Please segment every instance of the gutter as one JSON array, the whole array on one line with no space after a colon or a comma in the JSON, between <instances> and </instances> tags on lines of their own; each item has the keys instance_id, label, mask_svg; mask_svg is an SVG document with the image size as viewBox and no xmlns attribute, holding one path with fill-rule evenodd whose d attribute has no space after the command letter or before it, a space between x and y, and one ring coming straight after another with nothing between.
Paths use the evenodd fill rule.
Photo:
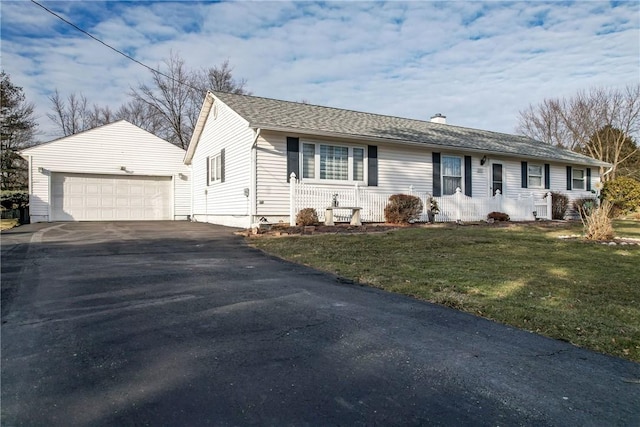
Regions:
<instances>
[{"instance_id":1,"label":"gutter","mask_svg":"<svg viewBox=\"0 0 640 427\"><path fill-rule=\"evenodd\" d=\"M578 164L599 167L611 166L610 164L585 156L587 161L561 159L553 157L546 157L500 151L459 147L452 146L445 143L441 144L437 144L425 142L410 141L392 138L386 138L371 136L362 136L336 132L316 131L309 131L301 129L266 125L262 125L258 123L250 123L250 126L268 131L287 133L294 135L301 135L333 138L350 139L355 141L397 144L445 151L477 154L480 153L490 155L506 157L511 157L541 161L541 160L559 163Z\"/></svg>"}]
</instances>

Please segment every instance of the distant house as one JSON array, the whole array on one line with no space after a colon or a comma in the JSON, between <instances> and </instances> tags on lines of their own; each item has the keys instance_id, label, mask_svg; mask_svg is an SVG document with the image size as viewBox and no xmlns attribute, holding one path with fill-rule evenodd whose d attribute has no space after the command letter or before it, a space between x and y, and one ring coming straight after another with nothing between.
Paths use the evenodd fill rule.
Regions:
<instances>
[{"instance_id":1,"label":"distant house","mask_svg":"<svg viewBox=\"0 0 640 427\"><path fill-rule=\"evenodd\" d=\"M28 160L31 222L68 221L161 220L187 219L191 212L190 168L183 163L185 151L126 121L122 120L23 150L20 154Z\"/></svg>"},{"instance_id":2,"label":"distant house","mask_svg":"<svg viewBox=\"0 0 640 427\"><path fill-rule=\"evenodd\" d=\"M245 228L256 222L289 222L297 209L307 204L320 210L331 203L331 194L344 198L347 204L364 204L361 194L387 194L412 192L432 196L442 201L455 196L469 200L491 199L494 195L510 200L541 199L549 191L559 191L573 199L593 196L591 191L609 164L566 150L560 149L526 137L446 125L444 116L436 115L429 122L250 96L211 92L206 97L185 158L192 171L192 216L194 220ZM310 199L300 202L291 189L300 187L317 189L322 196L320 202ZM380 208L372 209L363 217L380 218ZM533 219L536 214L533 207L522 219ZM292 176L298 185L291 186Z\"/></svg>"}]
</instances>

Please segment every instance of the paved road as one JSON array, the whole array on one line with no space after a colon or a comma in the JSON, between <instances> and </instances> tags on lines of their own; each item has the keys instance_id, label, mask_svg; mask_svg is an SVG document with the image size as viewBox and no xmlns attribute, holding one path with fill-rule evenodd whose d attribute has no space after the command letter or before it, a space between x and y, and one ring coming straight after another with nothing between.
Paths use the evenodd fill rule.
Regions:
<instances>
[{"instance_id":1,"label":"paved road","mask_svg":"<svg viewBox=\"0 0 640 427\"><path fill-rule=\"evenodd\" d=\"M2 425L92 426L97 425L486 425L640 425L640 365L598 354L448 309L340 281L329 275L269 257L247 246L228 229L204 224L177 222L43 224L27 226L2 234L2 287L14 291L4 294L2 318Z\"/></svg>"}]
</instances>

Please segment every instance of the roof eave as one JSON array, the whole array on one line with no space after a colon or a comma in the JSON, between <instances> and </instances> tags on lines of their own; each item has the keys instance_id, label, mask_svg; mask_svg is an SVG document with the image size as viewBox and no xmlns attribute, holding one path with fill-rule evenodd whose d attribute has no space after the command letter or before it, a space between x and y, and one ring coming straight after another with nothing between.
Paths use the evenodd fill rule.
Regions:
<instances>
[{"instance_id":1,"label":"roof eave","mask_svg":"<svg viewBox=\"0 0 640 427\"><path fill-rule=\"evenodd\" d=\"M445 144L438 144L400 139L348 134L346 133L322 131L278 126L260 123L250 123L248 127L255 128L259 128L263 131L268 131L289 133L313 136L344 138L359 141L390 143L397 143L405 145L433 148L441 148L445 147L457 151L469 153L480 153L514 157L525 159L543 160L556 162L567 163L582 164L600 167L611 167L611 164L584 156L584 161L580 161L579 159L571 160L560 159L556 157L540 156L536 156L524 154L517 154L506 152L487 149L480 150L471 148L455 147Z\"/></svg>"}]
</instances>

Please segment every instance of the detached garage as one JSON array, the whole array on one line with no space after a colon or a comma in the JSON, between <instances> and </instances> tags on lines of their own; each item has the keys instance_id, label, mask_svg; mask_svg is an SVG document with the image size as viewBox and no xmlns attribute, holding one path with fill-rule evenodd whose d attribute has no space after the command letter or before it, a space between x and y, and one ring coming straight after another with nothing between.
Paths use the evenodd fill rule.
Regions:
<instances>
[{"instance_id":1,"label":"detached garage","mask_svg":"<svg viewBox=\"0 0 640 427\"><path fill-rule=\"evenodd\" d=\"M164 220L187 219L190 212L190 170L183 162L185 151L126 121L119 121L24 150L21 154L29 161L30 213L32 222L53 221L77 221Z\"/></svg>"}]
</instances>

